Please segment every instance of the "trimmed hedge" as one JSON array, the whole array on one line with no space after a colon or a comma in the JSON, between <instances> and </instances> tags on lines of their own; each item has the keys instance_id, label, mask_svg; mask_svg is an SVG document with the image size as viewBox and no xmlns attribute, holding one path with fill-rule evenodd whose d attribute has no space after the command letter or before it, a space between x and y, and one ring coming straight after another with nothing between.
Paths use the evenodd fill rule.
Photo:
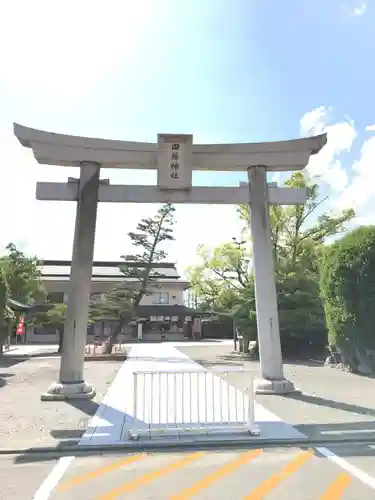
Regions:
<instances>
[{"instance_id":1,"label":"trimmed hedge","mask_svg":"<svg viewBox=\"0 0 375 500\"><path fill-rule=\"evenodd\" d=\"M348 234L327 249L320 273L321 287L321 293L323 301L330 345L341 349L345 347L362 349L364 348L375 349L375 226L368 226L359 228Z\"/></svg>"}]
</instances>

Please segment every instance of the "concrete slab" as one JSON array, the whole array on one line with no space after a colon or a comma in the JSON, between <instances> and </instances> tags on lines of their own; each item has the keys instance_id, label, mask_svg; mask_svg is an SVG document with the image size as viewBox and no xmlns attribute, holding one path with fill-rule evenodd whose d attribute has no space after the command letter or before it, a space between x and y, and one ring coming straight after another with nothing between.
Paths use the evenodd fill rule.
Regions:
<instances>
[{"instance_id":1,"label":"concrete slab","mask_svg":"<svg viewBox=\"0 0 375 500\"><path fill-rule=\"evenodd\" d=\"M194 370L199 373L207 373L208 383L214 385L221 384L223 388L223 393L233 400L241 401L244 392L233 387L226 381L192 360L185 354L167 342L163 344L139 344L133 347L94 417L89 423L87 430L79 443L80 446L116 445L123 443L132 427L134 414L133 408L134 392L133 376L134 372L146 372L151 371L160 372L187 371ZM307 437L258 404L255 404L255 420L260 430L259 439L303 439ZM205 433L199 435L199 441L215 442L222 440L257 439L246 432L232 432L224 437L222 433ZM184 441L189 442L198 439L194 434L177 433L174 438L177 444L181 445ZM212 408L213 418L219 413L218 402L211 398L206 404L206 408ZM171 443L171 437L161 436L157 438L147 436L143 439L161 442L165 440ZM180 420L173 413L173 403L168 409L168 419L172 422ZM190 401L195 401L203 396L193 389ZM154 385L152 390L161 391L166 388L160 383L158 387ZM177 388L178 397L182 397L183 388L180 384ZM136 422L146 429L150 420L145 423ZM197 404L192 411L197 412ZM143 387L142 391L152 389ZM157 401L158 397L153 398Z\"/></svg>"}]
</instances>

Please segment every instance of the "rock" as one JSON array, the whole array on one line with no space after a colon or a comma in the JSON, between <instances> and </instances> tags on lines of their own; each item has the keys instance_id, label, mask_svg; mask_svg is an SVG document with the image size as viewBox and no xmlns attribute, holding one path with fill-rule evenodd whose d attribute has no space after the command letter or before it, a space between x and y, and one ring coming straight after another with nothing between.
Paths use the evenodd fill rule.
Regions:
<instances>
[{"instance_id":1,"label":"rock","mask_svg":"<svg viewBox=\"0 0 375 500\"><path fill-rule=\"evenodd\" d=\"M324 365L327 366L331 366L335 364L336 364L334 360L334 357L332 356L328 356L325 360Z\"/></svg>"},{"instance_id":2,"label":"rock","mask_svg":"<svg viewBox=\"0 0 375 500\"><path fill-rule=\"evenodd\" d=\"M374 373L374 369L369 365L365 363L361 362L357 367L357 370L359 374L367 376L375 374Z\"/></svg>"}]
</instances>

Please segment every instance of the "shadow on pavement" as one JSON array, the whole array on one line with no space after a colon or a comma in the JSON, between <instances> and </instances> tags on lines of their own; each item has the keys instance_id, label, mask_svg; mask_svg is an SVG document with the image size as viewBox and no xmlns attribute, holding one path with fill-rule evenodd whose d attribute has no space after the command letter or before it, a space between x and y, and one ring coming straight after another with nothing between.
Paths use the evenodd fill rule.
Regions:
<instances>
[{"instance_id":1,"label":"shadow on pavement","mask_svg":"<svg viewBox=\"0 0 375 500\"><path fill-rule=\"evenodd\" d=\"M88 426L90 419L94 416L100 405L96 402L89 400L73 400L69 401L65 401L62 403L68 404L81 412L87 416L82 418L79 421L76 429L52 429L50 432L51 436L58 440L68 440L77 441L82 437L86 430Z\"/></svg>"},{"instance_id":2,"label":"shadow on pavement","mask_svg":"<svg viewBox=\"0 0 375 500\"><path fill-rule=\"evenodd\" d=\"M194 361L199 364L205 367L209 367L222 366L224 365L229 367L234 366L239 367L243 367L244 364L242 359L236 359L236 357L224 356L218 356L214 359L216 360L202 359L194 358ZM251 362L251 359L247 360Z\"/></svg>"},{"instance_id":3,"label":"shadow on pavement","mask_svg":"<svg viewBox=\"0 0 375 500\"><path fill-rule=\"evenodd\" d=\"M4 387L7 383L7 378L14 376L14 374L10 373L0 373L0 388Z\"/></svg>"},{"instance_id":4,"label":"shadow on pavement","mask_svg":"<svg viewBox=\"0 0 375 500\"><path fill-rule=\"evenodd\" d=\"M292 399L311 404L319 406L323 406L344 411L361 415L369 415L375 417L375 409L366 407L333 400L317 396L314 396L302 393L293 393L288 395L282 395L280 396L286 399Z\"/></svg>"},{"instance_id":5,"label":"shadow on pavement","mask_svg":"<svg viewBox=\"0 0 375 500\"><path fill-rule=\"evenodd\" d=\"M7 369L12 367L17 364L22 362L26 360L22 359L18 359L8 355L4 356L0 356L0 389L8 384L8 379L14 376L14 373L11 373L6 371L2 371L2 369Z\"/></svg>"},{"instance_id":6,"label":"shadow on pavement","mask_svg":"<svg viewBox=\"0 0 375 500\"><path fill-rule=\"evenodd\" d=\"M50 351L52 352L35 352L22 354L22 353L18 354L14 354L11 356L15 359L17 359L20 361L36 358L57 358L61 357L61 353L59 353L55 351Z\"/></svg>"},{"instance_id":7,"label":"shadow on pavement","mask_svg":"<svg viewBox=\"0 0 375 500\"><path fill-rule=\"evenodd\" d=\"M55 439L77 441L83 436L88 426L91 419L99 408L100 404L89 400L73 400L71 401L65 401L66 404L69 404L78 410L87 415L79 420L76 429L54 429L49 432ZM114 426L119 420L127 423L128 427L132 425L133 417L114 408L107 405L106 406L105 420ZM138 420L140 425L144 425L143 421Z\"/></svg>"},{"instance_id":8,"label":"shadow on pavement","mask_svg":"<svg viewBox=\"0 0 375 500\"><path fill-rule=\"evenodd\" d=\"M18 364L25 361L27 358L22 357L22 358L15 356L7 355L5 356L1 356L0 359L0 371L2 367L3 368L8 368Z\"/></svg>"},{"instance_id":9,"label":"shadow on pavement","mask_svg":"<svg viewBox=\"0 0 375 500\"><path fill-rule=\"evenodd\" d=\"M343 435L361 437L365 440L366 436L371 438L371 434L375 440L375 421L357 421L353 422L337 422L298 424L294 426L301 432L310 434L309 430L327 437L329 435L333 437Z\"/></svg>"}]
</instances>

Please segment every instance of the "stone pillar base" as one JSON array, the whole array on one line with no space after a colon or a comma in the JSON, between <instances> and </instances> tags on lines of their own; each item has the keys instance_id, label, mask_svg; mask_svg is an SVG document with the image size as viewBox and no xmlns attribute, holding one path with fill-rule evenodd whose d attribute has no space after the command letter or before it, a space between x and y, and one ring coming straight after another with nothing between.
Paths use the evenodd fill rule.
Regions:
<instances>
[{"instance_id":1,"label":"stone pillar base","mask_svg":"<svg viewBox=\"0 0 375 500\"><path fill-rule=\"evenodd\" d=\"M257 394L288 394L292 393L299 392L295 387L292 382L284 378L279 380L270 380L263 378L259 378L254 380L254 389Z\"/></svg>"},{"instance_id":2,"label":"stone pillar base","mask_svg":"<svg viewBox=\"0 0 375 500\"><path fill-rule=\"evenodd\" d=\"M90 385L85 382L76 383L68 384L61 382L55 382L48 388L47 392L41 394L41 401L53 401L76 400L90 400L95 397L96 391Z\"/></svg>"}]
</instances>

